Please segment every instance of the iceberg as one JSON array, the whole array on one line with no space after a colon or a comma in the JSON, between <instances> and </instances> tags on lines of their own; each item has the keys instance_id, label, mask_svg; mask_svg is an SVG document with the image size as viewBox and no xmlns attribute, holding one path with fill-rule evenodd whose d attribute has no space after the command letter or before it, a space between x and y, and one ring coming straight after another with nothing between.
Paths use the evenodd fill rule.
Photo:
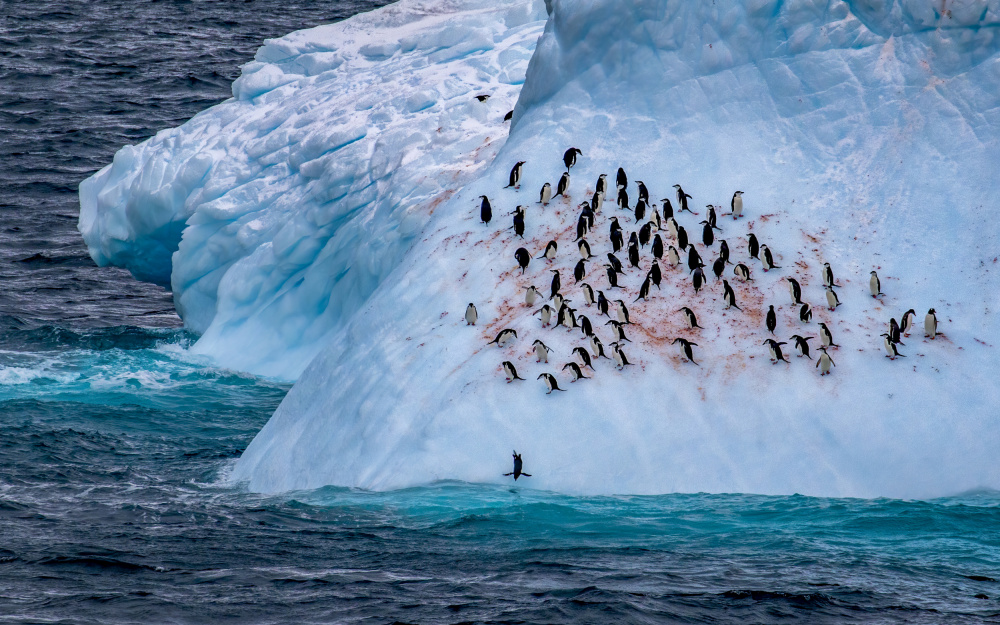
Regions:
<instances>
[{"instance_id":1,"label":"iceberg","mask_svg":"<svg viewBox=\"0 0 1000 625\"><path fill-rule=\"evenodd\" d=\"M234 86L235 98L116 156L115 162L81 185L81 230L97 263L127 266L138 278L170 283L185 324L203 334L194 348L227 366L298 380L233 470L232 479L264 493L331 485L376 489L401 488L443 479L498 483L516 448L534 487L579 494L711 492L922 498L1000 486L994 451L1000 439L997 198L1000 169L1000 2L718 0L714 2L579 0L509 3L412 1L267 43ZM630 233L642 226L609 197L588 237L595 254L583 280L628 305L632 319L624 349L633 365L619 371L603 358L576 383L562 368L585 341L579 329L544 327L523 298L529 284L547 293L553 269L577 314L589 317L606 347L614 337L573 278L578 204L591 198L601 173L613 183L618 166L628 172L632 207L642 179L656 204L681 183L698 215L675 215L697 242L708 204L726 213L734 190L744 190L744 217L717 220L735 261L751 265L754 280L742 284L726 269L742 310L726 309L719 280L695 294L687 267L662 264L663 284L634 303L651 256L648 247L612 290L601 266L612 216ZM777 309L777 341L799 334L817 337L817 321L829 325L836 343L833 375L821 377L810 359L770 363L763 314L771 304ZM582 149L566 195L540 206L537 189L563 175L562 153L571 145ZM910 307L917 311L916 324L899 348L906 358L887 359L880 335ZM772 250L778 269L766 272L746 251L751 232ZM797 278L815 319L803 324L789 295L786 277ZM820 274L825 261L835 272L841 306L828 311ZM924 339L921 322L928 308L936 309L943 335ZM510 230L510 211L525 205L525 239ZM676 337L695 340L697 367L679 355ZM537 363L530 345L539 338L551 348L550 363ZM525 380L506 384L499 364L512 360ZM511 166L526 160L520 188L505 188ZM494 222L479 223L479 196L493 201ZM542 372L554 373L566 392L545 394ZM878 270L885 295L874 299L867 290L871 270ZM513 254L522 245L535 257L522 275ZM519 335L502 347L488 344L503 327ZM550 238L560 242L555 260L537 258ZM470 301L479 309L478 325L468 326L462 314ZM680 307L693 308L703 329L688 328ZM719 247L697 244L710 267ZM501 116L516 101L508 133Z\"/></svg>"}]
</instances>

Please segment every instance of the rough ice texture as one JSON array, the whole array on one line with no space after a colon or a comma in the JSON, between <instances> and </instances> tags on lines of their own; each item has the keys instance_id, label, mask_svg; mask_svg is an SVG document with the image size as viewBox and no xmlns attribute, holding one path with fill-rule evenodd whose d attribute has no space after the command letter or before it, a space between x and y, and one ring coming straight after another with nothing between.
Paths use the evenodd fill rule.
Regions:
<instances>
[{"instance_id":1,"label":"rough ice texture","mask_svg":"<svg viewBox=\"0 0 1000 625\"><path fill-rule=\"evenodd\" d=\"M429 170L387 160L384 170L333 152L301 189L274 173L261 173L247 189L234 182L247 167L283 171L318 158L302 138L274 134L271 150L257 155L246 142L212 157L208 183L192 183L187 224L171 270L179 308L195 329L207 329L199 346L222 362L257 371L295 372L287 357L319 353L240 460L232 477L261 492L334 485L389 489L446 479L494 482L508 469L511 448L523 454L531 486L577 493L748 492L864 496L929 497L1000 485L997 305L1000 233L995 216L1000 154L1000 2L685 1L551 0L549 18L528 66L509 137L499 150L492 117L477 122L470 92L487 88L512 102L519 86L494 78L474 86L453 109L453 124L476 124L475 139L420 153L436 171L451 168L413 207L409 236L399 236L403 202L311 203L312 193L337 199L337 181L375 180L380 194ZM564 290L608 346L611 332L574 284L576 204L592 194L598 175L620 167L648 186L654 199L672 196L674 182L682 183L699 215L677 217L697 242L706 203L727 206L734 189L746 191L744 219L719 218L734 261L750 263L756 280L744 286L727 271L744 312L725 310L715 278L695 297L686 268L665 268L662 289L632 305L644 272L632 268L621 280L625 290L609 290L599 262L609 250L608 223L613 214L631 231L635 221L608 201L589 240L599 258L588 264L587 282L629 302L632 319L625 351L635 364L619 374L603 359L591 379L571 383L561 368L584 338L578 330L544 328L522 301L528 283L547 291L552 268L561 270ZM155 217L171 212L137 204L125 180L158 179L160 193L180 178L156 174L181 153L156 139L137 149L149 154L83 185L81 226L97 259L124 264L166 246ZM370 38L343 56L337 80L372 84L408 52L392 48L406 3L363 17ZM763 315L770 303L777 307L779 341L794 333L817 336L816 321L826 321L837 339L834 374L820 379L812 362L790 355L791 364L768 362ZM540 28L541 6L522 7L513 30L499 11L426 3L447 13L454 26L483 28L525 59ZM326 31L303 31L263 48L258 69L234 91L278 84L286 47L302 55L304 41L325 37L329 48L343 49L355 28L350 21ZM228 113L235 127L273 129L264 118L302 114L289 84L244 103L227 103L194 119L188 127ZM321 252L297 261L280 233L297 223L292 240L313 241L342 212L350 213L350 236L325 238ZM887 320L916 308L917 326L900 348L907 358L889 362L880 344ZM543 208L535 203L542 182L557 183L569 145L583 149L568 195ZM364 135L374 148L385 133L424 129L419 114L400 114ZM536 258L522 277L512 255L522 245L537 256L551 237L560 241L560 254L551 264ZM746 234L752 231L774 251L779 269L768 272L746 256ZM240 219L223 223L193 197L213 185ZM795 275L817 317L801 325L783 280ZM842 307L825 311L819 269L827 260L836 273ZM343 138L354 134L318 96L312 111L331 116L323 131ZM349 290L320 288L346 267L349 276L363 260L370 264ZM670 342L681 335L697 342L698 367L682 360ZM479 63L502 76L507 61L497 45L482 51ZM513 237L507 211L528 205L525 241ZM923 339L922 314L936 307L944 337ZM504 189L509 168L517 160L528 160L520 190ZM479 224L477 196L491 197L496 217L490 227ZM539 337L553 349L550 365L536 364L529 345ZM519 338L501 349L486 344L502 327L516 328ZM505 385L498 364L512 359L526 381ZM545 395L539 372L554 373L568 392ZM205 146L232 138L219 125L199 131ZM868 293L868 273L878 269L886 295L876 301ZM686 329L679 307L694 308L704 330ZM478 304L480 323L468 328L461 316L469 300ZM419 76L425 89L447 83L438 69ZM436 46L411 52L433 65ZM433 32L426 16L405 28ZM697 245L710 265L719 248ZM271 225L240 233L257 219ZM323 265L326 255L353 260ZM383 98L399 95L398 79Z\"/></svg>"}]
</instances>

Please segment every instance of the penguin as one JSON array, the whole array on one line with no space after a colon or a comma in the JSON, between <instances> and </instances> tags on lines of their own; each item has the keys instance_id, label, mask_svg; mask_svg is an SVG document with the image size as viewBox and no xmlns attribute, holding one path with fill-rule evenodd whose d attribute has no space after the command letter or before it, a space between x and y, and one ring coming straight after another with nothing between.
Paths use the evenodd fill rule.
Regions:
<instances>
[{"instance_id":1,"label":"penguin","mask_svg":"<svg viewBox=\"0 0 1000 625\"><path fill-rule=\"evenodd\" d=\"M583 365L589 368L593 371L594 369L590 355L583 347L575 347L572 351L573 354L577 355L580 359Z\"/></svg>"},{"instance_id":2,"label":"penguin","mask_svg":"<svg viewBox=\"0 0 1000 625\"><path fill-rule=\"evenodd\" d=\"M627 188L628 184L627 176L623 168L619 167L616 178L616 183L618 188L621 189Z\"/></svg>"},{"instance_id":3,"label":"penguin","mask_svg":"<svg viewBox=\"0 0 1000 625\"><path fill-rule=\"evenodd\" d=\"M546 385L547 389L546 394L550 394L553 391L565 391L565 389L561 389L558 385L556 378L552 375L548 373L542 373L535 379L543 379Z\"/></svg>"},{"instance_id":4,"label":"penguin","mask_svg":"<svg viewBox=\"0 0 1000 625\"><path fill-rule=\"evenodd\" d=\"M695 314L693 310L687 307L683 307L679 310L684 314L686 318L690 328L699 328L703 329L703 327L699 325Z\"/></svg>"},{"instance_id":5,"label":"penguin","mask_svg":"<svg viewBox=\"0 0 1000 625\"><path fill-rule=\"evenodd\" d=\"M490 97L490 95L488 94L480 94L475 96L475 99L482 103L487 101Z\"/></svg>"},{"instance_id":6,"label":"penguin","mask_svg":"<svg viewBox=\"0 0 1000 625\"><path fill-rule=\"evenodd\" d=\"M714 261L712 269L715 276L717 280L721 278L725 268L725 262L721 256Z\"/></svg>"},{"instance_id":7,"label":"penguin","mask_svg":"<svg viewBox=\"0 0 1000 625\"><path fill-rule=\"evenodd\" d=\"M561 282L560 275L558 270L549 270L554 274L551 282L550 289L550 295L549 299L552 299L555 295L559 293L561 286Z\"/></svg>"},{"instance_id":8,"label":"penguin","mask_svg":"<svg viewBox=\"0 0 1000 625\"><path fill-rule=\"evenodd\" d=\"M661 200L661 204L662 218L665 220L673 218L674 212L670 199L665 198Z\"/></svg>"},{"instance_id":9,"label":"penguin","mask_svg":"<svg viewBox=\"0 0 1000 625\"><path fill-rule=\"evenodd\" d=\"M752 232L748 236L748 251L750 258L754 258L760 260L759 255L759 245L758 241L756 237Z\"/></svg>"},{"instance_id":10,"label":"penguin","mask_svg":"<svg viewBox=\"0 0 1000 625\"><path fill-rule=\"evenodd\" d=\"M801 322L806 323L810 323L812 316L811 306L807 303L803 303L799 311L799 318Z\"/></svg>"},{"instance_id":11,"label":"penguin","mask_svg":"<svg viewBox=\"0 0 1000 625\"><path fill-rule=\"evenodd\" d=\"M505 375L506 381L508 384L515 380L524 380L524 378L519 377L515 368L513 364L509 361L502 361L502 367Z\"/></svg>"},{"instance_id":12,"label":"penguin","mask_svg":"<svg viewBox=\"0 0 1000 625\"><path fill-rule=\"evenodd\" d=\"M553 310L557 311L561 309L564 303L564 299L561 294L558 293L551 298Z\"/></svg>"},{"instance_id":13,"label":"penguin","mask_svg":"<svg viewBox=\"0 0 1000 625\"><path fill-rule=\"evenodd\" d=\"M533 306L536 301L541 295L535 286L530 286L526 288L525 303L528 306Z\"/></svg>"},{"instance_id":14,"label":"penguin","mask_svg":"<svg viewBox=\"0 0 1000 625\"><path fill-rule=\"evenodd\" d=\"M629 312L624 303L620 298L619 300L615 300L616 305L616 312L619 322L623 324L631 324L629 316Z\"/></svg>"},{"instance_id":15,"label":"penguin","mask_svg":"<svg viewBox=\"0 0 1000 625\"><path fill-rule=\"evenodd\" d=\"M706 247L711 247L714 243L714 232L711 223L707 221L703 221L704 226L703 231L703 242Z\"/></svg>"},{"instance_id":16,"label":"penguin","mask_svg":"<svg viewBox=\"0 0 1000 625\"><path fill-rule=\"evenodd\" d=\"M705 266L701 259L700 255L694 245L690 245L688 252L688 257L687 264L689 268L689 272L697 268L701 268Z\"/></svg>"},{"instance_id":17,"label":"penguin","mask_svg":"<svg viewBox=\"0 0 1000 625\"><path fill-rule=\"evenodd\" d=\"M648 274L647 275L640 287L638 295L634 302L641 300L645 300L647 296L648 297L651 286L651 280Z\"/></svg>"},{"instance_id":18,"label":"penguin","mask_svg":"<svg viewBox=\"0 0 1000 625\"><path fill-rule=\"evenodd\" d=\"M582 315L578 318L577 323L578 327L580 327L581 331L584 336L591 336L594 332L593 328L592 323L586 315Z\"/></svg>"},{"instance_id":19,"label":"penguin","mask_svg":"<svg viewBox=\"0 0 1000 625\"><path fill-rule=\"evenodd\" d=\"M678 235L678 224L676 220L671 216L666 219L667 230L670 236L675 240L677 239Z\"/></svg>"},{"instance_id":20,"label":"penguin","mask_svg":"<svg viewBox=\"0 0 1000 625\"><path fill-rule=\"evenodd\" d=\"M647 273L647 277L651 279L653 284L657 287L658 291L660 289L660 285L662 278L662 274L658 263L654 260L651 265L650 269Z\"/></svg>"},{"instance_id":21,"label":"penguin","mask_svg":"<svg viewBox=\"0 0 1000 625\"><path fill-rule=\"evenodd\" d=\"M509 184L505 188L513 187L518 189L522 173L522 169L526 161L520 161L515 164L510 173L509 178Z\"/></svg>"},{"instance_id":22,"label":"penguin","mask_svg":"<svg viewBox=\"0 0 1000 625\"><path fill-rule=\"evenodd\" d=\"M620 341L631 342L626 336L624 332L623 324L615 320L610 320L606 322L606 325L612 325L613 332L615 336L616 341Z\"/></svg>"},{"instance_id":23,"label":"penguin","mask_svg":"<svg viewBox=\"0 0 1000 625\"><path fill-rule=\"evenodd\" d=\"M688 246L688 236L685 229L681 226L677 226L677 239L678 247L682 250L686 250Z\"/></svg>"},{"instance_id":24,"label":"penguin","mask_svg":"<svg viewBox=\"0 0 1000 625\"><path fill-rule=\"evenodd\" d=\"M644 181L637 181L638 195L639 199L648 205L649 201L649 194L647 189L643 182Z\"/></svg>"},{"instance_id":25,"label":"penguin","mask_svg":"<svg viewBox=\"0 0 1000 625\"><path fill-rule=\"evenodd\" d=\"M525 217L524 212L520 206L514 211L513 226L516 236L523 238L525 227Z\"/></svg>"},{"instance_id":26,"label":"penguin","mask_svg":"<svg viewBox=\"0 0 1000 625\"><path fill-rule=\"evenodd\" d=\"M582 213L579 218L577 223L576 236L575 241L579 241L589 234L590 225L590 221L585 213Z\"/></svg>"},{"instance_id":27,"label":"penguin","mask_svg":"<svg viewBox=\"0 0 1000 625\"><path fill-rule=\"evenodd\" d=\"M751 272L748 266L744 264L740 263L734 267L734 275L739 278L743 281L746 282L751 280Z\"/></svg>"},{"instance_id":28,"label":"penguin","mask_svg":"<svg viewBox=\"0 0 1000 625\"><path fill-rule=\"evenodd\" d=\"M580 239L578 243L578 248L581 258L588 260L593 257L590 246L586 239Z\"/></svg>"},{"instance_id":29,"label":"penguin","mask_svg":"<svg viewBox=\"0 0 1000 625\"><path fill-rule=\"evenodd\" d=\"M801 288L797 280L791 277L785 278L788 282L789 290L792 300L792 304L796 305L800 305L804 302L801 301Z\"/></svg>"},{"instance_id":30,"label":"penguin","mask_svg":"<svg viewBox=\"0 0 1000 625\"><path fill-rule=\"evenodd\" d=\"M606 263L605 267L607 271L607 275L609 283L609 288L620 288L617 282L617 273L612 265Z\"/></svg>"},{"instance_id":31,"label":"penguin","mask_svg":"<svg viewBox=\"0 0 1000 625\"><path fill-rule=\"evenodd\" d=\"M540 256L535 258L541 258L543 257L550 261L556 257L558 246L557 242L555 240L551 240L546 246L545 250L543 252Z\"/></svg>"},{"instance_id":32,"label":"penguin","mask_svg":"<svg viewBox=\"0 0 1000 625\"><path fill-rule=\"evenodd\" d=\"M900 327L894 318L891 318L889 324L889 333L893 342L900 345L904 345L901 340L901 332Z\"/></svg>"},{"instance_id":33,"label":"penguin","mask_svg":"<svg viewBox=\"0 0 1000 625\"><path fill-rule=\"evenodd\" d=\"M562 370L570 369L573 375L571 382L572 383L580 379L589 379L589 377L583 375L579 365L574 362L569 362L563 365Z\"/></svg>"},{"instance_id":34,"label":"penguin","mask_svg":"<svg viewBox=\"0 0 1000 625\"><path fill-rule=\"evenodd\" d=\"M728 244L726 240L720 240L719 249L719 256L723 261L724 263L729 264L730 262L730 252Z\"/></svg>"},{"instance_id":35,"label":"penguin","mask_svg":"<svg viewBox=\"0 0 1000 625\"><path fill-rule=\"evenodd\" d=\"M570 329L577 326L576 320L574 314L574 310L564 303L559 309L556 326L562 326Z\"/></svg>"},{"instance_id":36,"label":"penguin","mask_svg":"<svg viewBox=\"0 0 1000 625\"><path fill-rule=\"evenodd\" d=\"M531 259L530 254L525 248L521 247L515 251L515 258L517 262L521 269L523 275L524 271L529 264Z\"/></svg>"},{"instance_id":37,"label":"penguin","mask_svg":"<svg viewBox=\"0 0 1000 625\"><path fill-rule=\"evenodd\" d=\"M876 298L880 295L885 295L881 291L880 285L880 281L877 274L875 270L872 270L870 274L870 291L873 298Z\"/></svg>"},{"instance_id":38,"label":"penguin","mask_svg":"<svg viewBox=\"0 0 1000 625\"><path fill-rule=\"evenodd\" d=\"M915 316L915 311L911 308L902 315L900 322L900 331L904 336L908 336L909 333L913 326L913 320Z\"/></svg>"},{"instance_id":39,"label":"penguin","mask_svg":"<svg viewBox=\"0 0 1000 625\"><path fill-rule=\"evenodd\" d=\"M506 343L512 338L517 338L517 334L515 330L508 328L500 331L494 340L489 342L488 344L496 343L498 347L502 347Z\"/></svg>"},{"instance_id":40,"label":"penguin","mask_svg":"<svg viewBox=\"0 0 1000 625\"><path fill-rule=\"evenodd\" d=\"M581 218L586 218L588 231L593 229L595 220L595 214L586 200L584 200L579 207L582 208L581 213Z\"/></svg>"},{"instance_id":41,"label":"penguin","mask_svg":"<svg viewBox=\"0 0 1000 625\"><path fill-rule=\"evenodd\" d=\"M597 182L595 187L596 189L595 193L606 195L607 191L607 174L601 174Z\"/></svg>"},{"instance_id":42,"label":"penguin","mask_svg":"<svg viewBox=\"0 0 1000 625\"><path fill-rule=\"evenodd\" d=\"M514 476L515 481L521 476L529 477L532 475L522 472L522 460L520 455L515 450L513 456L514 454L514 459L513 472L504 474L504 476Z\"/></svg>"},{"instance_id":43,"label":"penguin","mask_svg":"<svg viewBox=\"0 0 1000 625\"><path fill-rule=\"evenodd\" d=\"M821 354L815 366L820 369L821 376L829 374L832 366L836 365L824 347L819 348Z\"/></svg>"},{"instance_id":44,"label":"penguin","mask_svg":"<svg viewBox=\"0 0 1000 625\"><path fill-rule=\"evenodd\" d=\"M596 213L600 212L603 206L603 202L605 196L603 192L595 192L592 198L591 204L594 211Z\"/></svg>"},{"instance_id":45,"label":"penguin","mask_svg":"<svg viewBox=\"0 0 1000 625\"><path fill-rule=\"evenodd\" d=\"M775 364L779 361L788 362L783 355L780 346L787 344L784 342L778 342L773 339L769 338L762 343L768 345L769 347L772 364Z\"/></svg>"},{"instance_id":46,"label":"penguin","mask_svg":"<svg viewBox=\"0 0 1000 625\"><path fill-rule=\"evenodd\" d=\"M706 206L707 212L706 219L706 223L711 226L712 229L717 230L722 230L717 225L717 215L715 206L710 204Z\"/></svg>"},{"instance_id":47,"label":"penguin","mask_svg":"<svg viewBox=\"0 0 1000 625\"><path fill-rule=\"evenodd\" d=\"M825 286L831 287L831 288L835 286L834 281L834 275L831 267L829 262L825 262L823 272L823 281Z\"/></svg>"},{"instance_id":48,"label":"penguin","mask_svg":"<svg viewBox=\"0 0 1000 625\"><path fill-rule=\"evenodd\" d=\"M701 267L699 267L694 270L693 277L693 284L696 295L700 290L705 282L705 276L703 271Z\"/></svg>"},{"instance_id":49,"label":"penguin","mask_svg":"<svg viewBox=\"0 0 1000 625\"><path fill-rule=\"evenodd\" d=\"M621 232L622 228L616 216L612 217L609 227L610 231L612 235L616 232Z\"/></svg>"},{"instance_id":50,"label":"penguin","mask_svg":"<svg viewBox=\"0 0 1000 625\"><path fill-rule=\"evenodd\" d=\"M652 242L651 251L653 256L657 259L661 259L664 253L664 249L662 239L660 235L656 234L653 238Z\"/></svg>"},{"instance_id":51,"label":"penguin","mask_svg":"<svg viewBox=\"0 0 1000 625\"><path fill-rule=\"evenodd\" d=\"M552 189L550 183L546 182L542 187L540 193L540 198L539 203L546 205L549 203L552 197Z\"/></svg>"},{"instance_id":52,"label":"penguin","mask_svg":"<svg viewBox=\"0 0 1000 625\"><path fill-rule=\"evenodd\" d=\"M620 260L612 253L608 253L607 256L609 262L614 269L616 273L624 273L622 264Z\"/></svg>"},{"instance_id":53,"label":"penguin","mask_svg":"<svg viewBox=\"0 0 1000 625\"><path fill-rule=\"evenodd\" d=\"M537 338L532 344L534 353L536 357L536 362L543 362L548 363L548 357L552 350Z\"/></svg>"},{"instance_id":54,"label":"penguin","mask_svg":"<svg viewBox=\"0 0 1000 625\"><path fill-rule=\"evenodd\" d=\"M602 291L598 291L597 306L600 314L610 317L609 312L609 302Z\"/></svg>"},{"instance_id":55,"label":"penguin","mask_svg":"<svg viewBox=\"0 0 1000 625\"><path fill-rule=\"evenodd\" d=\"M765 271L766 272L774 268L782 268L774 264L772 255L769 249L766 245L762 245L760 249L763 255L762 263Z\"/></svg>"},{"instance_id":56,"label":"penguin","mask_svg":"<svg viewBox=\"0 0 1000 625\"><path fill-rule=\"evenodd\" d=\"M620 187L618 190L616 203L620 209L627 210L629 209L629 197L627 192L625 188Z\"/></svg>"},{"instance_id":57,"label":"penguin","mask_svg":"<svg viewBox=\"0 0 1000 625\"><path fill-rule=\"evenodd\" d=\"M678 212L682 212L686 211L693 214L697 214L690 210L687 200L693 197L685 193L679 183L672 186L674 186L676 190L677 199L679 207Z\"/></svg>"},{"instance_id":58,"label":"penguin","mask_svg":"<svg viewBox=\"0 0 1000 625\"><path fill-rule=\"evenodd\" d=\"M542 327L548 327L550 323L553 310L548 304L546 304L533 314L541 314Z\"/></svg>"},{"instance_id":59,"label":"penguin","mask_svg":"<svg viewBox=\"0 0 1000 625\"><path fill-rule=\"evenodd\" d=\"M887 357L894 361L898 357L906 357L898 352L897 343L893 341L889 333L884 333L880 336L884 337L883 344L887 353Z\"/></svg>"},{"instance_id":60,"label":"penguin","mask_svg":"<svg viewBox=\"0 0 1000 625\"><path fill-rule=\"evenodd\" d=\"M621 347L617 342L611 344L613 352L613 356L616 363L616 368L619 370L623 370L627 366L631 365Z\"/></svg>"},{"instance_id":61,"label":"penguin","mask_svg":"<svg viewBox=\"0 0 1000 625\"><path fill-rule=\"evenodd\" d=\"M633 231L630 235L628 242L629 246L638 246L639 243L637 233Z\"/></svg>"},{"instance_id":62,"label":"penguin","mask_svg":"<svg viewBox=\"0 0 1000 625\"><path fill-rule=\"evenodd\" d=\"M483 195L479 197L481 198L480 214L482 223L488 225L492 219L492 206L487 196Z\"/></svg>"},{"instance_id":63,"label":"penguin","mask_svg":"<svg viewBox=\"0 0 1000 625\"><path fill-rule=\"evenodd\" d=\"M639 233L639 242L641 247L645 247L650 241L652 234L652 230L653 222L647 222L640 228Z\"/></svg>"},{"instance_id":64,"label":"penguin","mask_svg":"<svg viewBox=\"0 0 1000 625\"><path fill-rule=\"evenodd\" d=\"M669 246L667 255L668 259L668 264L672 266L678 266L680 263L679 253L678 253L677 249L672 246Z\"/></svg>"},{"instance_id":65,"label":"penguin","mask_svg":"<svg viewBox=\"0 0 1000 625\"><path fill-rule=\"evenodd\" d=\"M833 342L832 333L823 321L818 323L820 330L820 336L824 347L840 347Z\"/></svg>"},{"instance_id":66,"label":"penguin","mask_svg":"<svg viewBox=\"0 0 1000 625\"><path fill-rule=\"evenodd\" d=\"M599 358L601 357L608 358L604 352L603 345L599 339L595 334L590 337L590 344L591 348L594 358Z\"/></svg>"},{"instance_id":67,"label":"penguin","mask_svg":"<svg viewBox=\"0 0 1000 625\"><path fill-rule=\"evenodd\" d=\"M841 303L836 293L832 287L827 286L825 289L828 306L831 311L835 310Z\"/></svg>"},{"instance_id":68,"label":"penguin","mask_svg":"<svg viewBox=\"0 0 1000 625\"><path fill-rule=\"evenodd\" d=\"M809 348L808 341L813 337L804 337L797 335L792 335L791 339L795 342L795 347L799 353L799 357L804 356L811 360L812 358L809 353Z\"/></svg>"},{"instance_id":69,"label":"penguin","mask_svg":"<svg viewBox=\"0 0 1000 625\"><path fill-rule=\"evenodd\" d=\"M727 309L731 307L741 311L743 310L736 304L735 292L727 281L723 279L724 291L724 300L727 304Z\"/></svg>"},{"instance_id":70,"label":"penguin","mask_svg":"<svg viewBox=\"0 0 1000 625\"><path fill-rule=\"evenodd\" d=\"M577 156L582 155L582 151L575 147L571 147L564 153L563 157L563 161L566 167L567 172L576 164Z\"/></svg>"},{"instance_id":71,"label":"penguin","mask_svg":"<svg viewBox=\"0 0 1000 625\"><path fill-rule=\"evenodd\" d=\"M688 361L700 366L693 358L693 353L692 346L697 346L698 344L683 338L676 338L672 344L681 343L681 351Z\"/></svg>"},{"instance_id":72,"label":"penguin","mask_svg":"<svg viewBox=\"0 0 1000 625\"><path fill-rule=\"evenodd\" d=\"M478 318L478 313L476 308L473 303L469 303L465 313L465 320L467 321L467 325L475 325Z\"/></svg>"},{"instance_id":73,"label":"penguin","mask_svg":"<svg viewBox=\"0 0 1000 625\"><path fill-rule=\"evenodd\" d=\"M574 269L574 274L575 282L578 283L585 277L586 269L586 260L580 259L576 265Z\"/></svg>"},{"instance_id":74,"label":"penguin","mask_svg":"<svg viewBox=\"0 0 1000 625\"><path fill-rule=\"evenodd\" d=\"M638 245L634 244L630 244L628 248L628 257L630 265L637 268L640 266L640 258Z\"/></svg>"},{"instance_id":75,"label":"penguin","mask_svg":"<svg viewBox=\"0 0 1000 625\"><path fill-rule=\"evenodd\" d=\"M557 185L557 191L555 196L565 196L569 186L570 182L570 175L568 172L564 172L561 177Z\"/></svg>"},{"instance_id":76,"label":"penguin","mask_svg":"<svg viewBox=\"0 0 1000 625\"><path fill-rule=\"evenodd\" d=\"M595 300L595 295L592 287L589 284L585 283L581 287L584 294L584 298L587 306L594 304Z\"/></svg>"},{"instance_id":77,"label":"penguin","mask_svg":"<svg viewBox=\"0 0 1000 625\"><path fill-rule=\"evenodd\" d=\"M623 235L621 230L613 230L610 237L612 243L613 251L616 252L620 251L624 246L624 242Z\"/></svg>"},{"instance_id":78,"label":"penguin","mask_svg":"<svg viewBox=\"0 0 1000 625\"><path fill-rule=\"evenodd\" d=\"M743 210L743 203L742 196L744 192L740 191L736 191L733 196L731 200L731 213L734 220L738 219L741 215Z\"/></svg>"},{"instance_id":79,"label":"penguin","mask_svg":"<svg viewBox=\"0 0 1000 625\"><path fill-rule=\"evenodd\" d=\"M662 220L659 211L654 207L651 217L651 223L654 228L658 231L662 228Z\"/></svg>"},{"instance_id":80,"label":"penguin","mask_svg":"<svg viewBox=\"0 0 1000 625\"><path fill-rule=\"evenodd\" d=\"M773 334L776 327L776 316L773 305L770 305L768 311L766 315L766 326L769 332Z\"/></svg>"},{"instance_id":81,"label":"penguin","mask_svg":"<svg viewBox=\"0 0 1000 625\"><path fill-rule=\"evenodd\" d=\"M936 337L937 333L938 322L936 316L935 308L930 308L926 314L924 322L925 336L933 340Z\"/></svg>"},{"instance_id":82,"label":"penguin","mask_svg":"<svg viewBox=\"0 0 1000 625\"><path fill-rule=\"evenodd\" d=\"M634 211L635 223L640 223L645 217L647 204L641 199L639 199L636 204Z\"/></svg>"},{"instance_id":83,"label":"penguin","mask_svg":"<svg viewBox=\"0 0 1000 625\"><path fill-rule=\"evenodd\" d=\"M505 115L503 119L504 122L511 121L513 116L513 110L509 110Z\"/></svg>"}]
</instances>

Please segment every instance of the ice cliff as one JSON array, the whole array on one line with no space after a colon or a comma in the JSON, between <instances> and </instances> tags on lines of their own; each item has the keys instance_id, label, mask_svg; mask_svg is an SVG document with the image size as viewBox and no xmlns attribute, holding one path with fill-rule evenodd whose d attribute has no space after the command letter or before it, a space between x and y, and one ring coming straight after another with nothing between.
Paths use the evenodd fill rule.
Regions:
<instances>
[{"instance_id":1,"label":"ice cliff","mask_svg":"<svg viewBox=\"0 0 1000 625\"><path fill-rule=\"evenodd\" d=\"M1000 190L1000 2L839 1L827 0L716 2L580 0L491 4L471 1L408 2L267 43L234 86L235 98L116 156L115 162L81 185L81 229L98 263L128 266L137 277L171 283L184 322L203 334L195 348L227 366L286 377L302 376L242 457L232 476L261 492L338 485L393 489L438 479L497 481L508 468L510 449L523 453L531 486L580 493L707 491L925 497L1000 485L994 450L1000 440L997 195ZM585 281L628 301L633 321L625 350L636 365L618 373L603 359L590 379L571 384L561 368L584 338L578 330L544 328L522 301L527 284L547 291L552 268L562 271L563 290L608 346L611 331L573 282L577 204L591 197L599 174L613 175L620 165L660 200L681 182L700 215L676 217L697 242L706 203L727 206L734 189L745 191L745 219L719 222L735 261L752 265L755 281L744 285L727 272L744 312L725 310L715 278L695 296L685 267L664 268L663 289L632 305L644 272L632 268L611 291L599 262L609 250L608 221L616 214L629 233L640 226L609 197L588 239L595 251ZM816 321L828 323L838 344L833 375L821 379L806 359L770 364L762 315L770 303L778 309L778 340L796 333L816 336ZM903 339L905 359L887 360L879 338L889 317L936 307L945 336L929 342L918 329ZM571 145L583 149L567 195L542 208L537 189L560 178L562 152ZM537 257L549 239L558 239L561 252L551 264L536 258L522 277L512 255L522 245ZM766 273L745 251L749 231L773 249L779 269ZM817 318L801 325L783 279L797 277ZM820 277L823 261L835 268L842 307L827 312ZM680 335L696 341L700 368L682 360L670 342ZM508 229L515 205L527 205L525 241ZM529 345L539 337L554 350L550 364L536 364ZM527 160L520 190L503 189L512 164ZM496 218L488 227L478 222L478 197L491 198ZM498 365L513 360L527 381L505 384ZM567 392L545 396L540 372L555 373ZM486 344L504 326L520 336L502 349ZM868 272L882 275L884 298L867 295ZM704 329L688 330L677 310L694 308ZM480 323L468 328L461 316L470 300L479 307ZM517 101L509 138L502 116ZM697 245L710 266L719 248Z\"/></svg>"}]
</instances>

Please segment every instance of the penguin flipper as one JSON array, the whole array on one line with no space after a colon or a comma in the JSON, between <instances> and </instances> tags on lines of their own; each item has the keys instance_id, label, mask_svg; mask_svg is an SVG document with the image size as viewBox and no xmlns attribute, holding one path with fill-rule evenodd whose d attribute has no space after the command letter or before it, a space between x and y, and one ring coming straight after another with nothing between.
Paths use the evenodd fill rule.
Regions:
<instances>
[{"instance_id":1,"label":"penguin flipper","mask_svg":"<svg viewBox=\"0 0 1000 625\"><path fill-rule=\"evenodd\" d=\"M503 476L509 476L513 475L513 472L511 472L503 474Z\"/></svg>"},{"instance_id":2,"label":"penguin flipper","mask_svg":"<svg viewBox=\"0 0 1000 625\"><path fill-rule=\"evenodd\" d=\"M533 475L522 472L520 475L520 476L525 477L530 477Z\"/></svg>"}]
</instances>

